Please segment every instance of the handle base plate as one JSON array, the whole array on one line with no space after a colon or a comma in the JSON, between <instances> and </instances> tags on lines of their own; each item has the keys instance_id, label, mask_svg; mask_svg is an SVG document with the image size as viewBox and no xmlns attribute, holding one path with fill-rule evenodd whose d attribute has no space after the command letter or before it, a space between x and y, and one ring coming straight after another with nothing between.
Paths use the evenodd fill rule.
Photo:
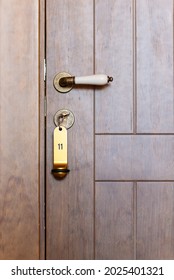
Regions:
<instances>
[{"instance_id":1,"label":"handle base plate","mask_svg":"<svg viewBox=\"0 0 174 280\"><path fill-rule=\"evenodd\" d=\"M73 86L72 84L72 86L70 85L63 87L60 85L60 79L66 77L72 77L72 75L66 72L61 72L57 74L56 74L55 78L54 76L53 84L56 90L61 93L66 93L72 90Z\"/></svg>"}]
</instances>

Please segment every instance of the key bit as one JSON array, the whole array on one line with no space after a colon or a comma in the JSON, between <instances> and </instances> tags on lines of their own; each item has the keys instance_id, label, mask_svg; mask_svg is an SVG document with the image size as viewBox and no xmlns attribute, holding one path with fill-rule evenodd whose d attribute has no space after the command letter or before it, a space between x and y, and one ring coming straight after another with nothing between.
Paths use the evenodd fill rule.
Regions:
<instances>
[{"instance_id":1,"label":"key bit","mask_svg":"<svg viewBox=\"0 0 174 280\"><path fill-rule=\"evenodd\" d=\"M64 113L64 112L60 114L58 120L59 125L60 127L61 123L63 123L66 117L67 117L71 114L67 112L68 113Z\"/></svg>"},{"instance_id":2,"label":"key bit","mask_svg":"<svg viewBox=\"0 0 174 280\"><path fill-rule=\"evenodd\" d=\"M74 116L72 112L66 109L62 109L58 111L57 112L54 116L54 121L55 125L59 127L62 126L66 127L68 129L73 125L74 121Z\"/></svg>"}]
</instances>

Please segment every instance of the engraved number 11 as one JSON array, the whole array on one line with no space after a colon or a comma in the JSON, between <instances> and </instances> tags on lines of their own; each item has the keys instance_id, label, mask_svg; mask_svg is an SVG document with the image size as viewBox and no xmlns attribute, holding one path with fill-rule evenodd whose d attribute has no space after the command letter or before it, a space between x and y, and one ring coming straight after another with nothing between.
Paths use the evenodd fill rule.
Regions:
<instances>
[{"instance_id":1,"label":"engraved number 11","mask_svg":"<svg viewBox=\"0 0 174 280\"><path fill-rule=\"evenodd\" d=\"M58 149L61 150L63 150L63 144L61 143L58 144Z\"/></svg>"}]
</instances>

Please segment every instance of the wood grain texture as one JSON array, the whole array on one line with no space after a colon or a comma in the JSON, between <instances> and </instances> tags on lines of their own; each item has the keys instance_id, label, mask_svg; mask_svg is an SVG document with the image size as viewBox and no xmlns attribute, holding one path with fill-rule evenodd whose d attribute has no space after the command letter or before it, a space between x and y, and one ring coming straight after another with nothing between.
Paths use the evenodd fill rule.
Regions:
<instances>
[{"instance_id":1,"label":"wood grain texture","mask_svg":"<svg viewBox=\"0 0 174 280\"><path fill-rule=\"evenodd\" d=\"M47 105L47 199L46 197L47 221L46 226L47 259L92 259L94 254L93 237L93 198L93 105L93 91L91 88L79 87L66 94L61 94L56 91L53 86L53 78L59 72L65 71L78 76L93 73L93 1L89 0L85 1L81 0L70 1L71 0L55 0L51 1L47 1ZM60 181L56 180L51 173L52 165L52 137L54 128L53 117L56 112L63 108L71 110L75 116L75 123L73 127L68 130L68 157L70 172L64 180Z\"/></svg>"},{"instance_id":2,"label":"wood grain texture","mask_svg":"<svg viewBox=\"0 0 174 280\"><path fill-rule=\"evenodd\" d=\"M96 132L101 133L113 133L120 132L129 133L133 131L133 46L132 39L133 41L132 18L132 0L96 0L95 11L95 73L104 73L108 75L113 76L114 80L110 85L105 87L96 89L96 108L95 112Z\"/></svg>"},{"instance_id":3,"label":"wood grain texture","mask_svg":"<svg viewBox=\"0 0 174 280\"><path fill-rule=\"evenodd\" d=\"M39 13L37 0L26 1L14 0L1 0L0 3L0 72L0 101L1 105L0 112L0 137L1 141L0 160L0 259L39 259L39 157L39 94L38 87L39 83L38 58L38 17Z\"/></svg>"},{"instance_id":4,"label":"wood grain texture","mask_svg":"<svg viewBox=\"0 0 174 280\"><path fill-rule=\"evenodd\" d=\"M138 123L137 124L138 132L164 133L170 132L174 132L174 117L173 94L173 0L154 0L150 1L146 0L137 1L137 119Z\"/></svg>"},{"instance_id":5,"label":"wood grain texture","mask_svg":"<svg viewBox=\"0 0 174 280\"><path fill-rule=\"evenodd\" d=\"M137 192L137 259L174 259L174 199L174 183L162 183L158 182L156 183L138 183Z\"/></svg>"},{"instance_id":6,"label":"wood grain texture","mask_svg":"<svg viewBox=\"0 0 174 280\"><path fill-rule=\"evenodd\" d=\"M96 238L95 243L96 249L96 259L133 259L134 254L133 237L133 183L101 183L96 183L96 221L95 234Z\"/></svg>"},{"instance_id":7,"label":"wood grain texture","mask_svg":"<svg viewBox=\"0 0 174 280\"><path fill-rule=\"evenodd\" d=\"M96 136L96 179L99 180L174 180L174 136L170 135L128 135L126 136L106 135L104 136Z\"/></svg>"}]
</instances>

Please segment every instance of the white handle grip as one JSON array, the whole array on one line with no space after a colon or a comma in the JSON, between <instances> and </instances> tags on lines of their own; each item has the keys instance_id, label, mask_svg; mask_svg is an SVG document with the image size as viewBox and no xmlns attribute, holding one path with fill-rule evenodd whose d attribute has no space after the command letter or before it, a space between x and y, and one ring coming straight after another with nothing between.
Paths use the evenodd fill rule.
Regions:
<instances>
[{"instance_id":1,"label":"white handle grip","mask_svg":"<svg viewBox=\"0 0 174 280\"><path fill-rule=\"evenodd\" d=\"M87 76L83 76L77 77L73 76L70 74L66 72L59 72L54 78L54 86L56 90L62 93L66 93L70 91L76 83L76 85L96 85L100 86L108 84L108 83L113 81L113 78L108 76L104 74L99 74Z\"/></svg>"},{"instance_id":2,"label":"white handle grip","mask_svg":"<svg viewBox=\"0 0 174 280\"><path fill-rule=\"evenodd\" d=\"M113 78L108 76L104 74L97 74L95 75L87 76L75 77L75 84L79 84L96 85L105 85L109 83L109 82L113 80Z\"/></svg>"}]
</instances>

